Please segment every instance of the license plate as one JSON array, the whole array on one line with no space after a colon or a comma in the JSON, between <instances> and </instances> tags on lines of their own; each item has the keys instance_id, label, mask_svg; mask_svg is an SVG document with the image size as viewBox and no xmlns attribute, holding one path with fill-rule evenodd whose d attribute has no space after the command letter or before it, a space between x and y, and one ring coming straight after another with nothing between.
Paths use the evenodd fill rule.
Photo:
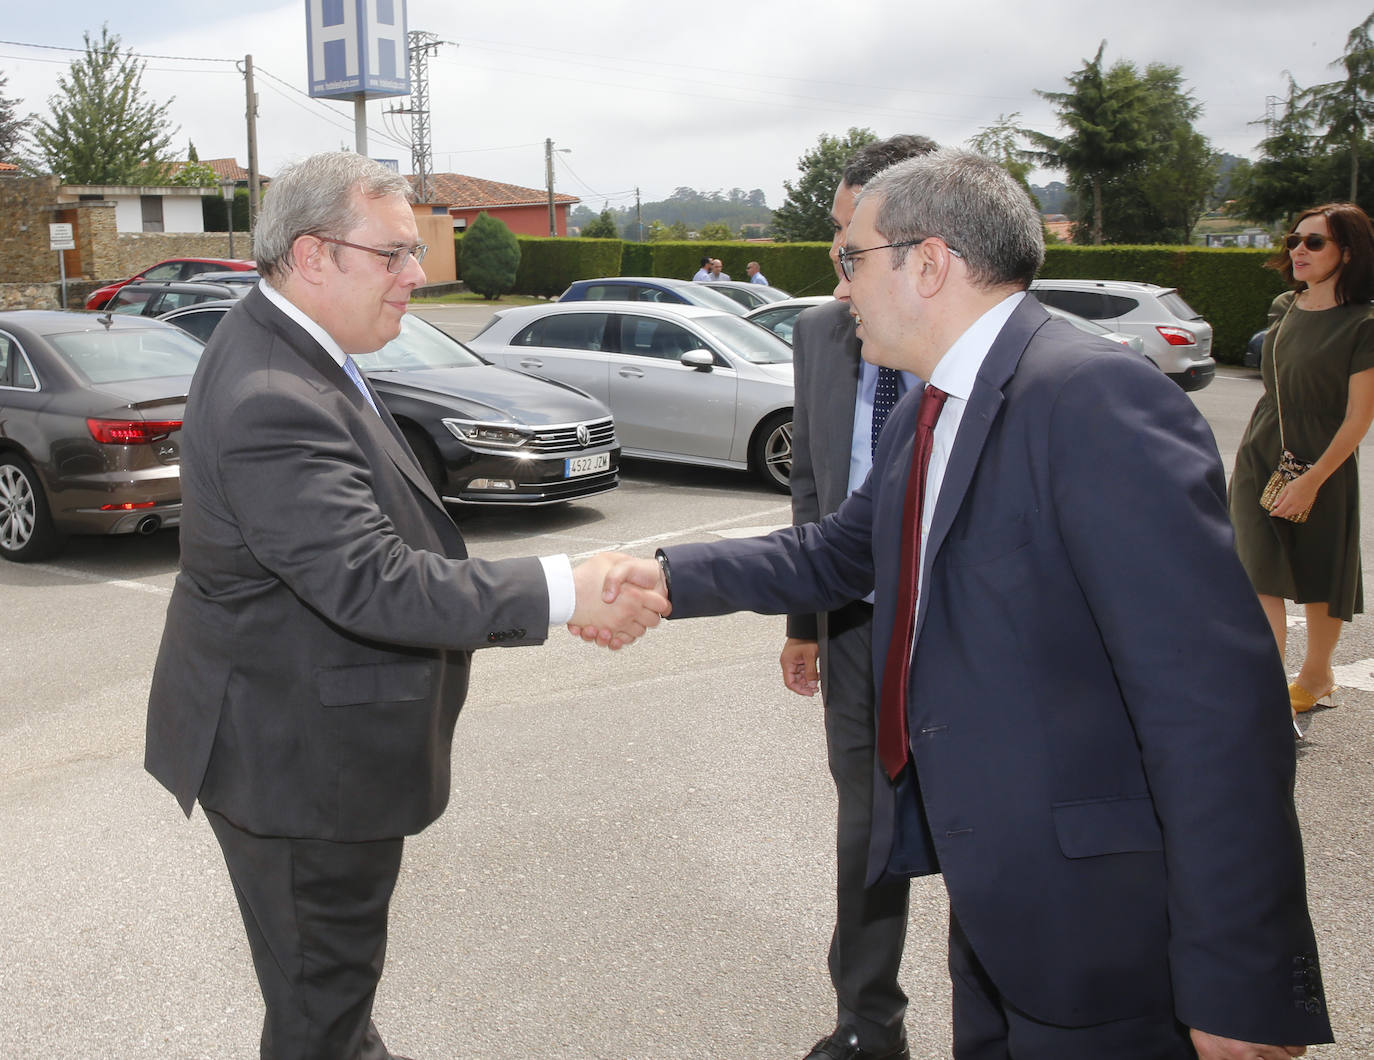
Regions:
<instances>
[{"instance_id":1,"label":"license plate","mask_svg":"<svg viewBox=\"0 0 1374 1060\"><path fill-rule=\"evenodd\" d=\"M565 460L565 477L571 478L608 470L610 466L610 458L609 453L603 453L580 456Z\"/></svg>"}]
</instances>

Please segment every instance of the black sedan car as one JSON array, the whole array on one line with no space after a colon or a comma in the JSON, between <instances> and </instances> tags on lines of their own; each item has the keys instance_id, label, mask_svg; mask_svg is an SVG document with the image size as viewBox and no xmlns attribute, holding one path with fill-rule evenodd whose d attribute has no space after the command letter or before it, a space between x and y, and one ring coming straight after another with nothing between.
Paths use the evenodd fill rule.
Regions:
<instances>
[{"instance_id":1,"label":"black sedan car","mask_svg":"<svg viewBox=\"0 0 1374 1060\"><path fill-rule=\"evenodd\" d=\"M399 337L375 353L354 357L385 403L441 498L452 504L540 505L576 500L608 491L618 486L619 447L609 409L579 389L491 365L444 332L412 314L405 315ZM236 302L232 300L190 306L161 317L205 340Z\"/></svg>"},{"instance_id":2,"label":"black sedan car","mask_svg":"<svg viewBox=\"0 0 1374 1060\"><path fill-rule=\"evenodd\" d=\"M56 552L67 534L149 533L180 522L179 440L186 394L203 346L179 330L154 320L74 312L19 311L0 313L0 557L19 562L38 560Z\"/></svg>"}]
</instances>

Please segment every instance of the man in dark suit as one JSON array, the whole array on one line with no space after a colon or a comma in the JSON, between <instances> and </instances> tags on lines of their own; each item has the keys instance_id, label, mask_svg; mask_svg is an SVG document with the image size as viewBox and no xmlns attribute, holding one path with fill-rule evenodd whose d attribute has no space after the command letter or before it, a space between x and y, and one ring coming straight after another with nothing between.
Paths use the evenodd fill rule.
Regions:
<instances>
[{"instance_id":1,"label":"man in dark suit","mask_svg":"<svg viewBox=\"0 0 1374 1060\"><path fill-rule=\"evenodd\" d=\"M873 668L881 676L870 879L941 871L949 894L955 1054L959 1059L1284 1058L1331 1039L1306 896L1300 836L1292 798L1295 760L1285 703L1285 678L1262 612L1234 553L1221 463L1208 427L1186 396L1143 360L1054 321L1024 292L1043 258L1040 217L1022 189L987 158L943 150L886 169L861 194L841 258L865 359L914 372L929 384L901 401L883 434L869 480L827 519L757 539L675 547L613 569L608 591L629 582L668 589L675 619L748 608L765 613L834 608L876 587Z\"/></svg>"},{"instance_id":2,"label":"man in dark suit","mask_svg":"<svg viewBox=\"0 0 1374 1060\"><path fill-rule=\"evenodd\" d=\"M827 961L838 1007L835 1030L815 1044L805 1060L906 1060L908 1055L903 1024L907 999L898 981L907 924L908 881L904 876L866 886L867 849L871 826L875 702L872 669L872 595L829 613L806 612L787 616L787 637L779 659L785 685L797 694L811 696L822 690L829 767L837 792L836 862L836 919ZM791 493L794 524L803 526L835 511L868 474L879 433L896 400L921 381L912 376L862 360L838 255L861 188L889 164L935 149L937 145L923 136L900 135L864 146L847 161L830 210L834 233L830 255L840 285L836 301L804 311L793 333L795 392Z\"/></svg>"},{"instance_id":3,"label":"man in dark suit","mask_svg":"<svg viewBox=\"0 0 1374 1060\"><path fill-rule=\"evenodd\" d=\"M268 193L255 230L255 255L265 280L232 311L208 344L190 390L181 440L181 561L150 692L145 763L149 771L176 795L187 815L198 799L220 843L245 925L266 1011L260 1049L263 1060L384 1060L390 1056L370 1018L385 951L388 903L398 876L403 836L419 832L442 812L449 798L451 738L467 684L472 648L540 643L564 612L600 614L604 563L572 569L565 556L491 561L467 558L461 536L384 408L350 357L376 350L397 335L424 256L404 179L360 155L317 155L282 173ZM649 593L599 624L627 640L655 622L666 601Z\"/></svg>"}]
</instances>

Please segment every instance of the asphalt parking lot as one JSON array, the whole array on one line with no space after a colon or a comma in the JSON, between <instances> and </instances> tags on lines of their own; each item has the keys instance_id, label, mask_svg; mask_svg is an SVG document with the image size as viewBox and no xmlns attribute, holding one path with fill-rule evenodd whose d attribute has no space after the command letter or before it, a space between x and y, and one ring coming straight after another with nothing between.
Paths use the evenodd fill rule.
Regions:
<instances>
[{"instance_id":1,"label":"asphalt parking lot","mask_svg":"<svg viewBox=\"0 0 1374 1060\"><path fill-rule=\"evenodd\" d=\"M443 819L407 845L376 1019L392 1049L423 1060L797 1058L834 1022L825 958L833 905L833 805L818 704L785 692L777 675L782 619L741 615L669 624L615 656L554 631L545 647L481 651L456 739L453 800ZM262 1008L220 853L200 812L189 821L141 768L144 700L178 556L174 531L147 538L80 540L45 565L0 564L5 634L0 659L0 1035L10 1055L153 1060L255 1057ZM1359 615L1340 643L1340 707L1315 713L1300 749L1297 797L1307 850L1311 901L1338 1043L1309 1053L1330 1060L1374 1055L1374 812L1374 737L1367 722L1374 699L1374 622ZM621 548L645 556L659 543L758 533L788 522L787 499L742 474L630 462L618 490L587 502L537 511L459 513L472 553L492 557ZM913 1057L948 1056L949 1000L944 962L946 906L938 878L915 883L904 974ZM1215 429L1227 466L1260 388L1255 372L1224 370L1195 400ZM421 311L461 337L476 329L477 309ZM1364 475L1365 538L1374 533L1374 481ZM1289 651L1302 648L1300 621Z\"/></svg>"}]
</instances>

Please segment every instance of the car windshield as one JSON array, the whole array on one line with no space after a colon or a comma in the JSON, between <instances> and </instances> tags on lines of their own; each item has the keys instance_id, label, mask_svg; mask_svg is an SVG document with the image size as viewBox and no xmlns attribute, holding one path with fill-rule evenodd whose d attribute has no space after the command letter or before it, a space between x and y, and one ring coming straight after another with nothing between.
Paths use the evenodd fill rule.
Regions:
<instances>
[{"instance_id":1,"label":"car windshield","mask_svg":"<svg viewBox=\"0 0 1374 1060\"><path fill-rule=\"evenodd\" d=\"M376 352L353 357L358 366L364 371L406 371L454 367L469 367L486 363L436 326L408 313L402 319L400 335Z\"/></svg>"},{"instance_id":2,"label":"car windshield","mask_svg":"<svg viewBox=\"0 0 1374 1060\"><path fill-rule=\"evenodd\" d=\"M749 321L734 316L701 318L694 321L729 351L755 364L788 363L792 362L792 349L787 343L771 332Z\"/></svg>"},{"instance_id":3,"label":"car windshield","mask_svg":"<svg viewBox=\"0 0 1374 1060\"><path fill-rule=\"evenodd\" d=\"M167 327L154 329L113 328L47 335L47 341L67 364L92 385L97 385L193 374L204 347L202 343L178 329Z\"/></svg>"},{"instance_id":4,"label":"car windshield","mask_svg":"<svg viewBox=\"0 0 1374 1060\"><path fill-rule=\"evenodd\" d=\"M743 305L718 290L709 287L703 284L694 284L690 289L692 293L692 299L695 303L706 307L724 310L733 314L741 316L748 311Z\"/></svg>"}]
</instances>

